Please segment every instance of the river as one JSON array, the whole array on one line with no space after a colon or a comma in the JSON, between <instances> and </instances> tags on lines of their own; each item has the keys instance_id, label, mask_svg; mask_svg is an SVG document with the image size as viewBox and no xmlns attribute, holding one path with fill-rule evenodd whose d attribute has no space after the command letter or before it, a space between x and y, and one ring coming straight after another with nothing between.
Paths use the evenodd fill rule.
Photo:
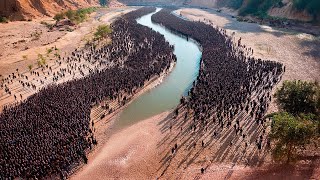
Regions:
<instances>
[{"instance_id":1,"label":"river","mask_svg":"<svg viewBox=\"0 0 320 180\"><path fill-rule=\"evenodd\" d=\"M176 107L179 103L182 96L186 95L199 73L200 59L202 54L198 45L192 41L187 41L187 39L173 33L161 26L152 22L150 17L161 9L157 8L156 12L149 14L137 19L137 22L142 25L147 26L164 35L165 39L172 45L174 45L174 53L177 58L177 62L173 70L164 79L162 83L154 88L135 99L122 111L118 119L115 123L114 128L117 129L129 126L137 122L153 116Z\"/></svg>"}]
</instances>

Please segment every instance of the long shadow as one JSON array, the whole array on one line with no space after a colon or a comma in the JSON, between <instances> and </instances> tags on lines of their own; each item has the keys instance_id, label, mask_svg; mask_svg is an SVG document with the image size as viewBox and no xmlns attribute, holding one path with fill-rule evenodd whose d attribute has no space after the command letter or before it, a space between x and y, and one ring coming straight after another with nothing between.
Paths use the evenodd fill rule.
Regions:
<instances>
[{"instance_id":1,"label":"long shadow","mask_svg":"<svg viewBox=\"0 0 320 180\"><path fill-rule=\"evenodd\" d=\"M304 40L306 41L301 41L299 44L303 47L308 49L307 51L302 54L305 55L313 57L317 60L317 63L320 63L320 40L316 40L310 41Z\"/></svg>"}]
</instances>

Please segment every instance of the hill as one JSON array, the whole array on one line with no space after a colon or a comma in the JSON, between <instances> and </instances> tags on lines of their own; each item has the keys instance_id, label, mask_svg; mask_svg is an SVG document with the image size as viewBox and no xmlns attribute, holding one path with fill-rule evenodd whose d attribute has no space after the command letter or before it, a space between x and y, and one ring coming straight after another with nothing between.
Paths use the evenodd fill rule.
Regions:
<instances>
[{"instance_id":1,"label":"hill","mask_svg":"<svg viewBox=\"0 0 320 180\"><path fill-rule=\"evenodd\" d=\"M7 19L14 20L28 20L34 18L46 16L51 16L59 12L69 9L75 9L87 7L92 6L98 6L100 1L96 0L1 0L0 3L0 17L6 17Z\"/></svg>"},{"instance_id":2,"label":"hill","mask_svg":"<svg viewBox=\"0 0 320 180\"><path fill-rule=\"evenodd\" d=\"M198 6L202 7L211 8L220 8L225 7L234 9L238 10L239 14L244 16L249 15L257 16L262 18L271 17L276 17L289 19L303 21L313 21L320 22L320 0L119 0L122 2L129 5L178 5L176 6L185 5Z\"/></svg>"}]
</instances>

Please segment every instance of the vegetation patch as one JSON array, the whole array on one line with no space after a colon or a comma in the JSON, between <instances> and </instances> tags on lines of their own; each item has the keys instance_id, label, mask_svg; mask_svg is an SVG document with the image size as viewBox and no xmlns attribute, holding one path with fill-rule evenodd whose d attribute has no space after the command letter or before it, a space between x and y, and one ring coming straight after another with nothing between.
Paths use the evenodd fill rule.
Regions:
<instances>
[{"instance_id":1,"label":"vegetation patch","mask_svg":"<svg viewBox=\"0 0 320 180\"><path fill-rule=\"evenodd\" d=\"M261 18L266 18L268 17L268 13L267 12L270 8L274 6L278 6L281 5L282 1L280 0L249 0L246 6L242 7L239 11L239 15L243 15L242 16L250 14L257 16Z\"/></svg>"},{"instance_id":2,"label":"vegetation patch","mask_svg":"<svg viewBox=\"0 0 320 180\"><path fill-rule=\"evenodd\" d=\"M318 17L319 19L320 9L320 1L318 0L294 0L293 3L294 7L299 10L306 10L313 16L313 20L317 20Z\"/></svg>"},{"instance_id":3,"label":"vegetation patch","mask_svg":"<svg viewBox=\"0 0 320 180\"><path fill-rule=\"evenodd\" d=\"M68 11L56 14L53 19L57 22L61 21L63 19L67 18L72 22L76 24L78 24L85 21L88 15L96 11L96 8L94 7L90 7L92 8L88 8L76 10L68 10Z\"/></svg>"},{"instance_id":4,"label":"vegetation patch","mask_svg":"<svg viewBox=\"0 0 320 180\"><path fill-rule=\"evenodd\" d=\"M106 25L102 25L98 26L98 27L95 33L94 34L94 38L99 40L100 39L106 38L108 35L112 33L112 28L111 30L110 26Z\"/></svg>"},{"instance_id":5,"label":"vegetation patch","mask_svg":"<svg viewBox=\"0 0 320 180\"><path fill-rule=\"evenodd\" d=\"M5 17L0 16L0 23L8 23L10 21Z\"/></svg>"},{"instance_id":6,"label":"vegetation patch","mask_svg":"<svg viewBox=\"0 0 320 180\"><path fill-rule=\"evenodd\" d=\"M310 144L312 142L319 142L320 132L320 118L319 114L320 102L320 86L316 83L300 81L285 81L281 88L277 90L275 97L277 98L277 102L281 109L281 112L270 115L273 121L272 121L270 137L273 142L272 154L274 159L277 161L282 161L288 163L294 161L298 155L298 152L304 149L306 145Z\"/></svg>"}]
</instances>

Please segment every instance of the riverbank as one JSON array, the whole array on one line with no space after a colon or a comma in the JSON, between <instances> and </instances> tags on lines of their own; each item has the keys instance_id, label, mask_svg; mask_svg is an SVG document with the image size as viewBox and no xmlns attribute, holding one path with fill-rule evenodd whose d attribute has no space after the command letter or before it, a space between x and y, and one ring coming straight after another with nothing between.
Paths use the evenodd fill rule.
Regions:
<instances>
[{"instance_id":1,"label":"riverbank","mask_svg":"<svg viewBox=\"0 0 320 180\"><path fill-rule=\"evenodd\" d=\"M266 59L283 63L286 67L286 71L283 76L281 81L274 89L273 93L278 86L279 88L284 80L293 80L320 81L320 60L319 62L320 54L320 42L319 38L303 33L296 33L288 31L285 31L267 26L251 23L243 22L239 22L235 19L222 13L214 12L209 12L204 10L189 8L186 8L175 11L176 15L177 14L194 21L200 21L213 24L213 26L217 26L226 30L228 35L233 37L234 42L241 38L241 42L247 47L252 48L254 52L253 56L256 58ZM268 112L275 112L277 108L273 100Z\"/></svg>"},{"instance_id":2,"label":"riverbank","mask_svg":"<svg viewBox=\"0 0 320 180\"><path fill-rule=\"evenodd\" d=\"M64 77L59 77L59 81L53 81L53 77L61 72L60 70L72 65L72 63L67 61L75 50L83 50L87 42L91 39L98 26L102 24L109 24L114 21L116 17L118 17L135 9L134 7L123 7L119 8L103 8L99 9L94 13L84 22L79 24L72 32L55 30L51 32L42 22L51 22L53 19L40 19L30 22L12 22L9 24L0 24L0 33L4 34L0 38L0 78L5 79L13 73L24 75L12 80L7 86L11 91L12 95L6 94L4 87L0 91L0 107L1 111L4 106L20 102L38 91L42 88L50 84L61 83L78 78L83 77L79 71L72 74L67 73ZM89 68L94 68L95 64L83 60L80 64ZM24 88L19 82L21 80L36 86L36 89L25 86ZM44 58L45 65L49 67L44 69L38 67L38 61ZM90 71L82 71L86 76ZM28 32L31 34L29 38Z\"/></svg>"},{"instance_id":3,"label":"riverbank","mask_svg":"<svg viewBox=\"0 0 320 180\"><path fill-rule=\"evenodd\" d=\"M107 142L103 143L102 147L95 153L88 156L88 163L76 173L71 176L71 179L98 179L115 178L146 179L150 179L156 177L158 165L160 158L158 151L160 151L157 142L164 134L162 134L158 126L161 120L165 118L170 113L167 111L133 125L111 135Z\"/></svg>"},{"instance_id":4,"label":"riverbank","mask_svg":"<svg viewBox=\"0 0 320 180\"><path fill-rule=\"evenodd\" d=\"M240 179L254 179L258 178L263 179L278 178L316 178L320 170L316 165L318 161L312 161L308 159L298 163L295 167L291 166L275 165L271 163L260 166L251 167L252 164L242 165L237 165L231 162L222 162L224 163L211 162L206 166L203 165L209 162L193 162L190 166L183 168L172 168L179 165L178 162L183 161L184 156L176 157L170 166L164 165L171 159L162 159L162 157L171 156L175 156L175 154L171 155L167 153L171 148L164 141L170 141L170 137L174 138L174 134L169 131L169 124L165 121L170 112L165 112L143 121L137 123L120 131L115 132L94 154L89 155L89 163L79 170L76 174L72 175L71 179L88 179L93 177L96 179L115 178L148 179L160 177L164 179L172 179L176 178L183 179L192 179L196 178L209 179L217 178ZM196 146L195 152L201 151L201 146ZM200 168L206 167L205 173L201 174ZM172 131L179 131L178 128ZM205 151L200 154L206 154Z\"/></svg>"},{"instance_id":5,"label":"riverbank","mask_svg":"<svg viewBox=\"0 0 320 180\"><path fill-rule=\"evenodd\" d=\"M162 83L164 78L166 78L168 74L172 71L176 63L173 62L168 70L162 73L160 76L151 78L141 89L138 89L136 93L131 97L129 97L128 101L125 105L121 106L119 105L112 113L107 115L103 118L101 120L101 116L95 116L94 117L93 112L99 109L103 111L101 112L106 114L109 113L105 110L102 110L101 104L92 108L91 113L91 122L94 122L94 134L96 139L98 143L89 153L88 151L88 157L89 161L95 159L95 158L104 148L106 143L110 141L109 139L117 133L121 132L121 131L131 127L131 126L123 128L115 127L114 128L114 124L119 118L119 116L123 110L127 107L135 100L143 94L146 93L156 87ZM80 171L81 172L83 168L85 168L89 165L86 165L82 164L82 166L75 170L76 174ZM113 101L115 102L109 103L112 104L118 104L117 100ZM73 177L74 175L70 176Z\"/></svg>"},{"instance_id":6,"label":"riverbank","mask_svg":"<svg viewBox=\"0 0 320 180\"><path fill-rule=\"evenodd\" d=\"M162 128L171 112L167 111L137 123L111 135L109 138L95 154L88 155L88 164L84 166L69 178L72 179L115 179L119 178L124 179L188 179L259 179L279 179L283 178L308 179L316 179L320 173L320 167L316 167L319 160L311 163L308 159L301 161L295 165L283 165L269 164L261 166L239 165L231 163L220 163L212 162L207 168L203 175L200 170L203 166L201 162L197 162L186 168L182 168L176 169L168 168L166 172L162 175L165 168L163 161L167 161L162 158L170 148L165 145L164 140L170 136L170 132ZM172 164L173 166L178 164Z\"/></svg>"}]
</instances>

